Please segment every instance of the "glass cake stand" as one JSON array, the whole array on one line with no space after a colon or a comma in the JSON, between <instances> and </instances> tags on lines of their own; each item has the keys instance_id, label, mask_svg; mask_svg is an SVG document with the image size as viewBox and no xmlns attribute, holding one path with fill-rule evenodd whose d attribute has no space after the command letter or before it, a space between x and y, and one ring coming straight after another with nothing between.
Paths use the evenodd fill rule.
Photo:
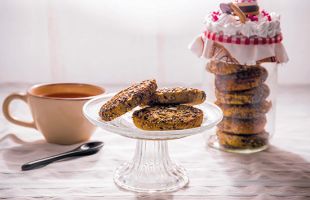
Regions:
<instances>
[{"instance_id":1,"label":"glass cake stand","mask_svg":"<svg viewBox=\"0 0 310 200\"><path fill-rule=\"evenodd\" d=\"M85 116L91 123L108 131L125 137L132 138L137 140L135 153L132 161L125 163L116 169L114 177L114 182L122 188L136 192L145 192L149 193L154 192L169 192L177 190L185 186L189 181L185 169L173 162L170 158L168 150L168 140L179 139L197 134L214 127L222 120L222 112L216 105L209 103L204 103L196 107L204 111L204 119L201 127L183 130L163 131L146 131L136 128L131 117L133 112L129 112L122 116L110 122L103 121L98 114L101 106L115 94L109 94L91 100L84 105L83 112Z\"/></svg>"}]
</instances>

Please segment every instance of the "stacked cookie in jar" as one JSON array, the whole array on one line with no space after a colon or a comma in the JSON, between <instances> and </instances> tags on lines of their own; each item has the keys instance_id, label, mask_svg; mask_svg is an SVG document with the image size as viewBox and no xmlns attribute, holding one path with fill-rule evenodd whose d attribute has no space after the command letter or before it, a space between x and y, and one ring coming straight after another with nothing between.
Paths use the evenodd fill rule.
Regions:
<instances>
[{"instance_id":1,"label":"stacked cookie in jar","mask_svg":"<svg viewBox=\"0 0 310 200\"><path fill-rule=\"evenodd\" d=\"M223 120L218 126L217 134L219 141L222 146L234 148L260 148L265 146L268 141L268 134L265 129L266 123L267 122L266 113L271 109L271 102L266 100L270 92L268 85L264 84L267 79L268 72L265 68L259 65L249 67L240 65L212 61L208 63L208 70L215 74L215 93L217 99L215 103L222 109L224 116ZM228 67L234 70L220 70L218 69Z\"/></svg>"},{"instance_id":2,"label":"stacked cookie in jar","mask_svg":"<svg viewBox=\"0 0 310 200\"><path fill-rule=\"evenodd\" d=\"M203 32L195 40L190 46L191 50L199 56L208 59L207 66L207 71L214 74L214 91L216 99L215 103L222 109L224 116L223 120L218 126L215 134L211 136L208 143L212 147L227 151L241 153L249 153L261 151L268 147L269 141L274 132L275 108L277 77L277 68L278 64L287 62L288 58L285 50L282 44L282 36L280 26L280 17L274 13L269 13L260 9L256 0L236 0L230 3L222 3L220 6L220 11L213 12L207 16Z\"/></svg>"}]
</instances>

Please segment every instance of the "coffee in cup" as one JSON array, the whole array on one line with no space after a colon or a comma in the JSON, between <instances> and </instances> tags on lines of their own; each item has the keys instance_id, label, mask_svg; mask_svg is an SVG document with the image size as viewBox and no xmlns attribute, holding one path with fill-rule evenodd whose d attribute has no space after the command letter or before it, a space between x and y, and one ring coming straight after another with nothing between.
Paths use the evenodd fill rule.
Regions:
<instances>
[{"instance_id":1,"label":"coffee in cup","mask_svg":"<svg viewBox=\"0 0 310 200\"><path fill-rule=\"evenodd\" d=\"M82 109L85 102L99 95L102 95L105 91L104 89L98 86L88 84L72 83L56 83L54 84L42 84L36 85L28 89L26 94L14 93L5 98L3 105L3 113L7 120L18 125L36 129L40 131L48 143L63 144L67 144L65 145L73 144L85 141L89 139L96 128L83 116ZM25 102L29 105L33 118L33 122L26 122L18 119L11 115L9 107L12 101L17 99Z\"/></svg>"}]
</instances>

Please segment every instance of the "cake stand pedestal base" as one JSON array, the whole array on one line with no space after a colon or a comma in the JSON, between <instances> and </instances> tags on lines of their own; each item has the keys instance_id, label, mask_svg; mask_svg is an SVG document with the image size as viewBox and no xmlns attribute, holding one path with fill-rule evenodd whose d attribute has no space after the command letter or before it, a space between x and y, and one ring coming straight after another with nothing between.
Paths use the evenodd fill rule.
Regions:
<instances>
[{"instance_id":1,"label":"cake stand pedestal base","mask_svg":"<svg viewBox=\"0 0 310 200\"><path fill-rule=\"evenodd\" d=\"M168 151L168 142L165 140L137 140L136 148L134 157L131 162L127 162L120 166L116 171L114 177L114 182L120 187L130 191L139 192L145 192L149 193L156 192L168 192L175 191L183 187L188 184L189 180L184 169L171 161Z\"/></svg>"}]
</instances>

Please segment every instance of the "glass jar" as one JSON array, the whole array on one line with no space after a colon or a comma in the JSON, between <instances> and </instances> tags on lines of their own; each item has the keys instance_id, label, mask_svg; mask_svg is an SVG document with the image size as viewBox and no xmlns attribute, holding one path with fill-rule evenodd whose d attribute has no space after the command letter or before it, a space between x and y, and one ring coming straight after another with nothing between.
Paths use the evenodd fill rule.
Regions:
<instances>
[{"instance_id":1,"label":"glass jar","mask_svg":"<svg viewBox=\"0 0 310 200\"><path fill-rule=\"evenodd\" d=\"M275 114L277 83L277 65L288 62L289 58L282 43L283 38L280 26L280 17L274 13L270 14L264 10L259 11L259 7L256 1L236 0L228 4L224 3L220 4L220 11L213 12L206 17L202 33L189 45L190 50L198 56L207 59L208 83L212 79L211 87L205 88L209 99L213 97L214 102L222 109L224 117L221 123L217 126L216 133L209 138L208 142L209 146L226 151L240 153L251 153L261 151L267 148L272 137L275 131ZM254 14L241 9L247 6L258 9Z\"/></svg>"},{"instance_id":2,"label":"glass jar","mask_svg":"<svg viewBox=\"0 0 310 200\"><path fill-rule=\"evenodd\" d=\"M240 153L252 153L261 151L266 149L275 131L275 114L278 79L277 63L272 61L272 59L259 62L255 65L244 65L236 64L230 60L218 60L215 55L213 58L209 59L206 66L207 74L206 82L210 83L205 88L208 97L212 100L222 109L224 116L223 120L217 127L213 134L208 139L208 145L214 148L229 152Z\"/></svg>"}]
</instances>

